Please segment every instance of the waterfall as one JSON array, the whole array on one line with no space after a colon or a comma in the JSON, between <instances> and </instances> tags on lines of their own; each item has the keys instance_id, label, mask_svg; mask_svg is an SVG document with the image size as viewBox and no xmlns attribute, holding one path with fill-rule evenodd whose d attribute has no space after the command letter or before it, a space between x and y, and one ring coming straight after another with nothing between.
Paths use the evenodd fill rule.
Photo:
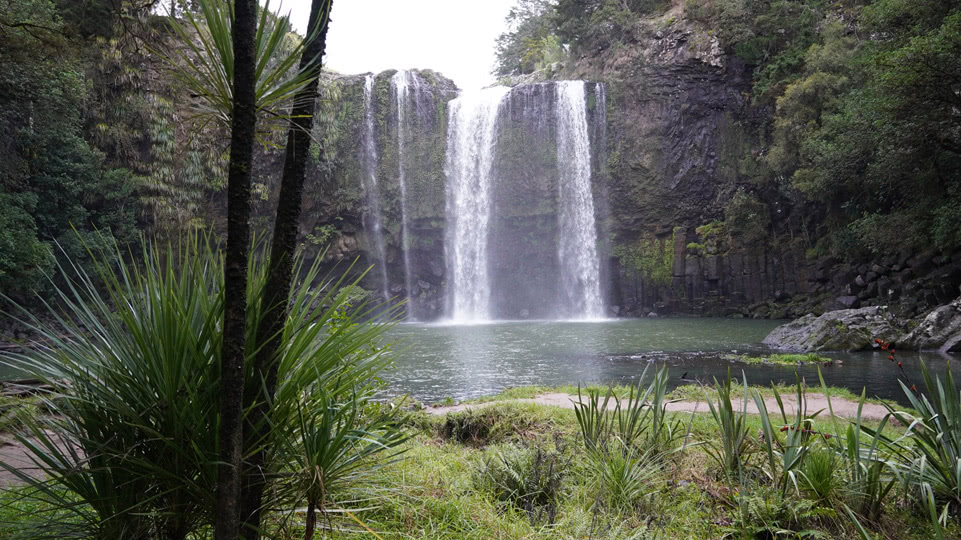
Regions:
<instances>
[{"instance_id":1,"label":"waterfall","mask_svg":"<svg viewBox=\"0 0 961 540\"><path fill-rule=\"evenodd\" d=\"M364 89L365 122L363 137L363 174L362 181L367 200L369 211L364 220L364 227L369 233L369 239L373 245L377 259L382 281L382 293L385 301L390 298L386 254L383 232L383 217L381 207L381 200L377 177L377 168L378 158L375 137L373 102L374 75L370 74L365 76Z\"/></svg>"},{"instance_id":2,"label":"waterfall","mask_svg":"<svg viewBox=\"0 0 961 540\"><path fill-rule=\"evenodd\" d=\"M396 107L398 178L400 193L401 221L401 240L404 266L405 288L408 294L407 315L408 319L416 320L416 315L412 299L413 289L410 259L409 226L407 212L407 189L405 171L405 149L408 136L408 112L410 87L414 85L415 91L419 88L419 82L414 74L406 70L395 72L391 79L391 86L395 99Z\"/></svg>"},{"instance_id":3,"label":"waterfall","mask_svg":"<svg viewBox=\"0 0 961 540\"><path fill-rule=\"evenodd\" d=\"M450 280L450 313L453 320L459 322L482 321L490 318L490 301L491 287L488 264L488 245L491 202L492 170L498 114L503 100L510 90L505 87L492 87L473 93L465 94L450 102L446 163L448 238L447 254Z\"/></svg>"},{"instance_id":4,"label":"waterfall","mask_svg":"<svg viewBox=\"0 0 961 540\"><path fill-rule=\"evenodd\" d=\"M562 308L567 316L584 319L604 318L604 312L600 284L600 263L597 252L597 237L591 181L591 157L586 106L585 85L584 81L563 81L557 83L556 95L558 186L558 258L559 262Z\"/></svg>"}]
</instances>

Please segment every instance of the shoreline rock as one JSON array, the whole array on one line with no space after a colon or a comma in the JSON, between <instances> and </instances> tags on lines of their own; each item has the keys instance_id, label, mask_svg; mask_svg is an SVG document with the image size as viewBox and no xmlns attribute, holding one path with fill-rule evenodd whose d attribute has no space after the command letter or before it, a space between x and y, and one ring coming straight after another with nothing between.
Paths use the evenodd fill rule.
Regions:
<instances>
[{"instance_id":1,"label":"shoreline rock","mask_svg":"<svg viewBox=\"0 0 961 540\"><path fill-rule=\"evenodd\" d=\"M936 308L930 312L921 320L916 328L898 341L901 348L912 350L935 350L943 352L961 352L961 297L949 303Z\"/></svg>"},{"instance_id":2,"label":"shoreline rock","mask_svg":"<svg viewBox=\"0 0 961 540\"><path fill-rule=\"evenodd\" d=\"M886 306L873 306L864 308L831 311L819 316L809 314L776 328L762 342L775 349L792 352L842 351L847 352L871 349L874 345L874 339L879 338L889 341L896 341L904 332L905 324L893 315Z\"/></svg>"},{"instance_id":3,"label":"shoreline rock","mask_svg":"<svg viewBox=\"0 0 961 540\"><path fill-rule=\"evenodd\" d=\"M875 347L874 339L879 338L896 345L898 349L917 351L936 351L944 353L961 353L961 297L951 302L937 307L920 317L908 320L900 318L885 306L874 306L857 309L844 309L827 312L819 316L809 314L776 328L763 340L763 344L775 349L792 352L838 351L847 352L871 349Z\"/></svg>"}]
</instances>

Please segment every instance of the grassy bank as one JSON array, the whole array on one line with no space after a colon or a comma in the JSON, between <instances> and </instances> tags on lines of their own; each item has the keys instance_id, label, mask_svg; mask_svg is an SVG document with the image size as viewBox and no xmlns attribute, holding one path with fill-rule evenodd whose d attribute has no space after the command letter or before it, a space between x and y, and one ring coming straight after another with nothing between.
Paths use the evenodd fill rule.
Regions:
<instances>
[{"instance_id":1,"label":"grassy bank","mask_svg":"<svg viewBox=\"0 0 961 540\"><path fill-rule=\"evenodd\" d=\"M936 524L910 476L919 454L909 422L862 418L860 407L853 418L834 417L806 406L830 396L835 408L843 401L869 401L837 387L746 387L734 380L711 385L685 385L668 392L668 371L663 367L636 387L521 387L472 401L485 406L447 412L414 407L402 419L408 438L401 454L378 467L375 474L330 493L331 504L319 527L327 538L404 539L706 539L828 538L860 540L961 538L961 532L952 501ZM57 515L68 523L85 504L52 515L21 486L0 491L0 539L31 538L39 517ZM305 515L297 508L270 511L266 536L284 540L304 537ZM0 412L31 411L20 420L43 414L33 403L36 398L11 398L1 403ZM576 399L573 409L520 400L557 392ZM700 401L695 412L671 412L666 407L671 400ZM778 405L742 415L745 402L760 406L772 396ZM784 411L781 399L801 402L798 414ZM21 422L11 414L3 429L16 432ZM186 538L197 540L213 537L204 528ZM614 408L605 399L612 390L620 398ZM953 382L948 380L944 396L958 394ZM944 491L939 492L938 505L944 505ZM956 436L952 427L943 437Z\"/></svg>"},{"instance_id":2,"label":"grassy bank","mask_svg":"<svg viewBox=\"0 0 961 540\"><path fill-rule=\"evenodd\" d=\"M764 473L767 459L758 434L764 430L761 418L754 414L743 418L748 438L743 457L745 480L730 481L710 452L723 437L710 413L668 413L665 423L677 431L665 437L662 455L626 471L620 479L601 471L606 465L585 449L584 437L574 411L536 404L504 402L478 410L435 416L413 411L406 422L413 437L406 443L403 457L380 470L372 484L338 494L339 506L361 508L350 513L333 512L325 518L326 537L376 539L534 539L579 538L615 539L796 538L864 538L840 505L849 495L840 483L822 494L802 482L783 491ZM892 492L875 521L862 520L871 538L923 539L936 538L934 530L921 513L905 507L905 498ZM17 525L29 522L39 509L20 498L22 488L0 493L0 539L14 538ZM302 514L279 511L271 522L273 538L301 538ZM844 432L848 422L817 418L811 429L825 433ZM515 389L492 397L488 401L503 401L559 388ZM815 454L827 449L827 440L811 440ZM958 525L951 522L946 533L958 537ZM885 431L894 437L904 430L888 426ZM612 488L616 480L629 484Z\"/></svg>"}]
</instances>

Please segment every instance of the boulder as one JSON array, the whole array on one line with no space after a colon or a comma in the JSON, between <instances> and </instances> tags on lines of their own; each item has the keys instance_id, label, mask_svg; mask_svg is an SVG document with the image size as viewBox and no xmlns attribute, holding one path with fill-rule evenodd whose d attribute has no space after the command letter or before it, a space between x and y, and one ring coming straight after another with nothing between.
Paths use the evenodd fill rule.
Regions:
<instances>
[{"instance_id":1,"label":"boulder","mask_svg":"<svg viewBox=\"0 0 961 540\"><path fill-rule=\"evenodd\" d=\"M940 306L928 313L916 328L898 341L901 348L916 350L940 350L946 352L952 352L961 350L961 297L948 304Z\"/></svg>"},{"instance_id":2,"label":"boulder","mask_svg":"<svg viewBox=\"0 0 961 540\"><path fill-rule=\"evenodd\" d=\"M849 309L858 307L858 298L855 296L841 296L836 299L838 303L844 307Z\"/></svg>"},{"instance_id":3,"label":"boulder","mask_svg":"<svg viewBox=\"0 0 961 540\"><path fill-rule=\"evenodd\" d=\"M825 308L827 311L838 310L845 310L859 307L859 301L857 295L845 295L833 299L825 303Z\"/></svg>"},{"instance_id":4,"label":"boulder","mask_svg":"<svg viewBox=\"0 0 961 540\"><path fill-rule=\"evenodd\" d=\"M776 328L764 339L763 343L774 348L795 352L832 351L852 351L872 349L876 337L892 342L902 333L901 324L888 310L885 306L872 306L864 308L830 311L819 316L810 314Z\"/></svg>"}]
</instances>

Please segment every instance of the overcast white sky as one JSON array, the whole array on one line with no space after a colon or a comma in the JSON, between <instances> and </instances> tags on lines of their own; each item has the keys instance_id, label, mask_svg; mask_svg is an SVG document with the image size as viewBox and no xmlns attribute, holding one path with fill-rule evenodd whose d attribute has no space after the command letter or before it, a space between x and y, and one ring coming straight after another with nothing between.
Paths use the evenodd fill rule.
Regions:
<instances>
[{"instance_id":1,"label":"overcast white sky","mask_svg":"<svg viewBox=\"0 0 961 540\"><path fill-rule=\"evenodd\" d=\"M381 71L387 69L433 69L453 79L461 89L479 88L494 82L490 74L493 66L495 38L506 28L504 20L515 0L335 0L332 9L325 62L328 68L347 74ZM301 33L305 31L311 0L284 0L280 11L290 11L293 24Z\"/></svg>"}]
</instances>

